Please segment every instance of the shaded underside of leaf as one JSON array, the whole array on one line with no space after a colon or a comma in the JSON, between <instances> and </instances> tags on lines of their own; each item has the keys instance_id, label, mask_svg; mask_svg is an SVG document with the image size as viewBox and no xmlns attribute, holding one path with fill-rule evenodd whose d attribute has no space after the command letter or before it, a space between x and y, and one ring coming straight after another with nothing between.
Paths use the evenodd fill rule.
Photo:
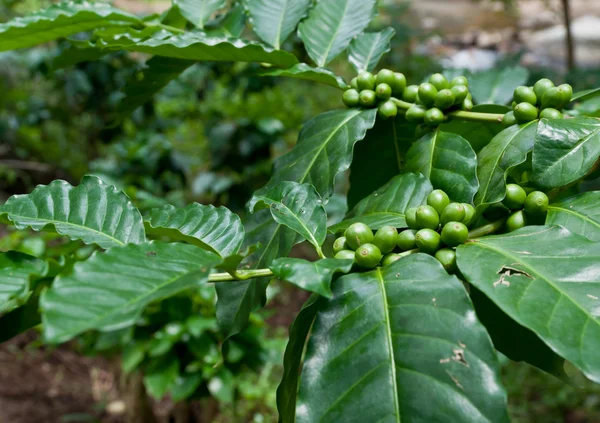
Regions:
<instances>
[{"instance_id":1,"label":"shaded underside of leaf","mask_svg":"<svg viewBox=\"0 0 600 423\"><path fill-rule=\"evenodd\" d=\"M274 69L259 72L261 76L274 76L289 77L297 79L307 80L321 83L345 90L348 86L344 80L328 69L324 68L314 68L304 63L299 63L292 67L285 69Z\"/></svg>"}]
</instances>

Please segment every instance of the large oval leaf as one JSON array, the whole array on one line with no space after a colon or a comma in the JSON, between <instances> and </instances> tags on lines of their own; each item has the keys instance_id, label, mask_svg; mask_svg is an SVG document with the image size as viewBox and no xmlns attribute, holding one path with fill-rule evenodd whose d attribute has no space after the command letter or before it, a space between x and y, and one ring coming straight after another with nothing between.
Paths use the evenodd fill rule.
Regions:
<instances>
[{"instance_id":1,"label":"large oval leaf","mask_svg":"<svg viewBox=\"0 0 600 423\"><path fill-rule=\"evenodd\" d=\"M480 188L473 201L476 206L490 204L501 201L506 196L506 176L508 171L514 167L526 161L528 153L533 149L537 124L537 120L521 125L514 125L497 134L487 146L482 149L478 155L478 165L477 172Z\"/></svg>"},{"instance_id":2,"label":"large oval leaf","mask_svg":"<svg viewBox=\"0 0 600 423\"><path fill-rule=\"evenodd\" d=\"M355 273L338 278L334 286L334 298L325 303L317 315L307 349L300 386L296 419L299 423L323 421L348 422L404 421L411 422L507 422L506 395L500 383L498 360L485 329L478 321L465 289L457 278L449 275L433 257L417 253L397 261L391 265L364 273Z\"/></svg>"},{"instance_id":3,"label":"large oval leaf","mask_svg":"<svg viewBox=\"0 0 600 423\"><path fill-rule=\"evenodd\" d=\"M17 228L22 229L29 227L35 230L53 229L60 234L68 236L72 239L79 239L88 244L94 243L104 248L122 245L129 243L140 243L145 241L145 234L141 215L125 194L114 187L103 183L99 178L92 176L85 176L79 186L75 187L62 180L57 180L46 186L38 186L28 195L16 195L8 199L6 203L0 207L0 218L6 222L12 222Z\"/></svg>"},{"instance_id":4,"label":"large oval leaf","mask_svg":"<svg viewBox=\"0 0 600 423\"><path fill-rule=\"evenodd\" d=\"M53 343L64 342L87 330L114 330L132 325L148 303L169 297L207 281L211 268L219 262L218 256L195 246L179 243L150 242L113 248L103 253L96 253L86 261L77 263L69 273L58 276L50 289L41 296L40 305L43 312L44 334L46 341Z\"/></svg>"},{"instance_id":5,"label":"large oval leaf","mask_svg":"<svg viewBox=\"0 0 600 423\"><path fill-rule=\"evenodd\" d=\"M423 174L430 180L434 188L444 190L453 201L471 203L479 185L477 178L477 157L467 140L456 134L442 132L438 129L427 134L412 145L406 156L406 171Z\"/></svg>"},{"instance_id":6,"label":"large oval leaf","mask_svg":"<svg viewBox=\"0 0 600 423\"><path fill-rule=\"evenodd\" d=\"M325 68L314 68L304 63L299 63L296 65L287 69L273 69L260 72L260 76L279 76L312 81L321 83L332 86L337 88L344 89L348 87L348 84L340 77L336 75L331 71Z\"/></svg>"},{"instance_id":7,"label":"large oval leaf","mask_svg":"<svg viewBox=\"0 0 600 423\"><path fill-rule=\"evenodd\" d=\"M593 241L600 242L600 191L595 191L580 194L562 200L549 206L546 221L546 225L561 225L573 232L580 234Z\"/></svg>"},{"instance_id":8,"label":"large oval leaf","mask_svg":"<svg viewBox=\"0 0 600 423\"><path fill-rule=\"evenodd\" d=\"M348 55L349 61L357 72L365 71L373 71L383 55L391 50L390 42L395 34L395 30L389 27L377 32L365 32L354 39L350 45Z\"/></svg>"},{"instance_id":9,"label":"large oval leaf","mask_svg":"<svg viewBox=\"0 0 600 423\"><path fill-rule=\"evenodd\" d=\"M238 253L244 239L244 229L239 217L224 207L215 207L211 205L204 205L193 203L182 209L169 205L159 209L153 209L145 223L147 235L166 236L174 240L183 241L217 253L223 257Z\"/></svg>"},{"instance_id":10,"label":"large oval leaf","mask_svg":"<svg viewBox=\"0 0 600 423\"><path fill-rule=\"evenodd\" d=\"M507 67L499 70L495 68L488 70L471 74L469 77L469 87L474 100L478 104L486 104L490 103L501 104L508 104L512 100L514 88L521 85L525 85L529 77L528 70L520 66L515 67Z\"/></svg>"},{"instance_id":11,"label":"large oval leaf","mask_svg":"<svg viewBox=\"0 0 600 423\"><path fill-rule=\"evenodd\" d=\"M301 18L305 16L311 3L311 0L246 0L245 5L248 11L254 32L265 42L277 49L279 49L283 43L294 30Z\"/></svg>"},{"instance_id":12,"label":"large oval leaf","mask_svg":"<svg viewBox=\"0 0 600 423\"><path fill-rule=\"evenodd\" d=\"M304 43L309 56L322 68L346 49L354 37L364 30L375 15L376 11L376 0L318 0L316 4L310 11L308 17L299 24L298 34Z\"/></svg>"},{"instance_id":13,"label":"large oval leaf","mask_svg":"<svg viewBox=\"0 0 600 423\"><path fill-rule=\"evenodd\" d=\"M532 176L535 183L543 188L553 188L563 186L576 181L586 175L600 156L600 120L592 118L577 118L573 119L542 119L537 132L532 159Z\"/></svg>"},{"instance_id":14,"label":"large oval leaf","mask_svg":"<svg viewBox=\"0 0 600 423\"><path fill-rule=\"evenodd\" d=\"M177 6L181 14L192 24L199 28L204 28L205 25L217 11L225 7L227 1L223 0L173 0L173 4Z\"/></svg>"},{"instance_id":15,"label":"large oval leaf","mask_svg":"<svg viewBox=\"0 0 600 423\"><path fill-rule=\"evenodd\" d=\"M379 189L361 201L350 211L345 220L329 228L332 233L344 230L354 222L363 222L373 229L377 229L383 226L390 225L397 228L407 228L404 213L406 209L424 204L428 195L433 189L429 180L420 174L403 174L395 177Z\"/></svg>"},{"instance_id":16,"label":"large oval leaf","mask_svg":"<svg viewBox=\"0 0 600 423\"><path fill-rule=\"evenodd\" d=\"M542 227L530 226L506 235L480 238L457 248L458 267L468 281L482 291L515 321L533 331L555 351L578 367L592 380L600 383L600 316L598 312L600 305L600 243L593 243L581 235L575 234L562 227Z\"/></svg>"}]
</instances>

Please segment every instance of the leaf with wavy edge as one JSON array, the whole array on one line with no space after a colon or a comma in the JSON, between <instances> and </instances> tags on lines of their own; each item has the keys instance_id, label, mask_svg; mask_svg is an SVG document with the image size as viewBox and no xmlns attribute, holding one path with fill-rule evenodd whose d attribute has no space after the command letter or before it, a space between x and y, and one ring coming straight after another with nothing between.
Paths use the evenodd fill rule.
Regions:
<instances>
[{"instance_id":1,"label":"leaf with wavy edge","mask_svg":"<svg viewBox=\"0 0 600 423\"><path fill-rule=\"evenodd\" d=\"M240 218L225 207L215 207L211 205L202 205L195 202L183 208L177 208L171 205L167 205L162 208L151 210L149 217L144 222L147 234L155 236L165 236L178 241L183 241L207 250L213 251L223 257L229 256L238 253L244 239L245 232Z\"/></svg>"},{"instance_id":2,"label":"leaf with wavy edge","mask_svg":"<svg viewBox=\"0 0 600 423\"><path fill-rule=\"evenodd\" d=\"M48 264L44 261L38 258L22 253L14 251L9 251L4 253L0 253L0 314L17 305L12 300L25 298L29 294L30 286L30 278L37 276L42 276L46 274L48 270Z\"/></svg>"},{"instance_id":3,"label":"leaf with wavy edge","mask_svg":"<svg viewBox=\"0 0 600 423\"><path fill-rule=\"evenodd\" d=\"M173 0L173 4L178 7L181 14L191 23L197 27L202 29L210 18L214 14L220 9L224 8L226 4L226 0Z\"/></svg>"},{"instance_id":4,"label":"leaf with wavy edge","mask_svg":"<svg viewBox=\"0 0 600 423\"><path fill-rule=\"evenodd\" d=\"M74 240L79 239L88 244L96 243L104 249L129 243L141 243L145 241L145 234L141 214L125 194L114 187L103 182L97 177L88 175L83 178L81 184L75 187L65 181L57 180L46 186L37 186L31 194L11 196L0 208L0 221L13 224L20 229L31 228L37 231L51 229Z\"/></svg>"},{"instance_id":5,"label":"leaf with wavy edge","mask_svg":"<svg viewBox=\"0 0 600 423\"><path fill-rule=\"evenodd\" d=\"M348 59L351 64L358 73L362 71L373 71L384 54L388 53L391 49L390 42L395 34L395 30L389 27L377 32L364 32L352 40L348 53Z\"/></svg>"},{"instance_id":6,"label":"leaf with wavy edge","mask_svg":"<svg viewBox=\"0 0 600 423\"><path fill-rule=\"evenodd\" d=\"M397 228L407 228L404 214L405 210L412 207L417 207L425 203L428 195L434 189L427 178L420 174L407 173L396 176L383 186L367 197L362 200L350 211L345 220L329 228L330 232L334 233L344 230L354 222L363 222L373 229L378 229L383 226L390 225Z\"/></svg>"},{"instance_id":7,"label":"leaf with wavy edge","mask_svg":"<svg viewBox=\"0 0 600 423\"><path fill-rule=\"evenodd\" d=\"M258 75L265 76L271 76L275 77L279 76L318 82L338 88L343 89L349 88L347 83L341 78L328 69L324 68L314 68L304 63L299 63L292 67L287 69L276 69L261 71Z\"/></svg>"},{"instance_id":8,"label":"leaf with wavy edge","mask_svg":"<svg viewBox=\"0 0 600 423\"><path fill-rule=\"evenodd\" d=\"M350 271L353 265L353 260L344 260L332 258L322 259L315 262L310 262L306 260L293 258L277 258L269 267L277 278L287 281L307 291L313 292L328 298L332 298L331 283L335 273L340 272L346 273Z\"/></svg>"},{"instance_id":9,"label":"leaf with wavy edge","mask_svg":"<svg viewBox=\"0 0 600 423\"><path fill-rule=\"evenodd\" d=\"M487 332L477 319L468 295L459 279L448 274L432 256L416 254L401 259L390 265L362 273L353 273L340 277L333 286L334 298L321 306L313 325L305 356L296 411L296 421L300 423L317 422L434 422L508 422L505 393L500 381L498 361Z\"/></svg>"},{"instance_id":10,"label":"leaf with wavy edge","mask_svg":"<svg viewBox=\"0 0 600 423\"><path fill-rule=\"evenodd\" d=\"M120 26L124 24L142 24L141 20L136 16L124 11L115 8L105 3L95 2L63 2L52 6L24 17L19 17L5 23L0 23L0 51L30 47L70 35L104 26Z\"/></svg>"},{"instance_id":11,"label":"leaf with wavy edge","mask_svg":"<svg viewBox=\"0 0 600 423\"><path fill-rule=\"evenodd\" d=\"M152 302L167 298L185 290L206 282L210 271L220 260L217 255L194 246L181 243L165 243L155 241L142 244L131 244L121 247L115 247L103 253L96 253L87 261L76 263L71 271L56 278L51 288L42 294L40 304L43 311L44 335L47 341L53 343L64 342L85 331L93 329L105 331L120 329L134 324L146 305Z\"/></svg>"},{"instance_id":12,"label":"leaf with wavy edge","mask_svg":"<svg viewBox=\"0 0 600 423\"><path fill-rule=\"evenodd\" d=\"M311 0L245 0L244 4L248 12L254 32L265 42L279 50L283 43L294 30L301 18L305 16L311 4Z\"/></svg>"},{"instance_id":13,"label":"leaf with wavy edge","mask_svg":"<svg viewBox=\"0 0 600 423\"><path fill-rule=\"evenodd\" d=\"M323 67L346 49L354 37L362 32L368 25L376 13L376 0L318 0L315 6L310 10L307 18L301 22L298 28L298 35L302 40L309 55L319 66Z\"/></svg>"},{"instance_id":14,"label":"leaf with wavy edge","mask_svg":"<svg viewBox=\"0 0 600 423\"><path fill-rule=\"evenodd\" d=\"M550 204L546 221L546 225L560 225L565 227L571 231L584 236L590 240L596 242L600 242L600 191L593 191L580 194L563 199L556 203Z\"/></svg>"},{"instance_id":15,"label":"leaf with wavy edge","mask_svg":"<svg viewBox=\"0 0 600 423\"><path fill-rule=\"evenodd\" d=\"M505 235L480 238L457 248L457 263L464 277L487 296L515 321L533 331L552 349L579 368L587 377L596 382L600 382L600 318L598 311L600 306L600 243L595 243L562 227L549 227L529 226Z\"/></svg>"}]
</instances>

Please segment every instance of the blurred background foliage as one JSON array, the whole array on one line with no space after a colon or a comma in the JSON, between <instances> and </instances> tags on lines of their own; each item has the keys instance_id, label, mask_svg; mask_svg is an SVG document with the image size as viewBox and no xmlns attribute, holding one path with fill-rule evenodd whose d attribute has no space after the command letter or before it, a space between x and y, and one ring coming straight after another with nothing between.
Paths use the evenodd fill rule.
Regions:
<instances>
[{"instance_id":1,"label":"blurred background foliage","mask_svg":"<svg viewBox=\"0 0 600 423\"><path fill-rule=\"evenodd\" d=\"M181 207L193 201L226 206L242 215L250 194L267 182L274 158L288 151L295 143L302 124L319 113L343 106L337 90L303 81L258 77L259 65L199 63L191 67L146 104L121 121L115 120L115 109L125 84L143 70L145 56L117 53L65 68L56 68L54 60L69 45L62 41L53 46L0 54L0 202L11 195L31 191L35 185L61 178L76 184L84 174L93 173L124 190L143 212L169 203ZM88 334L66 347L82 355L122 359L121 371L143 371L147 392L157 398L153 406L159 416L170 416L178 409L159 400L166 394L190 407L199 406L206 422L276 422L275 390L280 377L286 329L305 297L290 287L275 285L269 295L278 294L267 309L254 315L250 327L225 345L216 323L214 289L203 289L194 294L152 305L134 328L107 334ZM373 30L392 25L396 32L391 51L379 65L404 72L410 81L421 81L427 74L449 68L465 69L475 75L493 76L517 65L526 65L529 84L543 76L573 84L575 91L600 85L600 57L590 63L588 55L600 50L600 35L588 39L584 29L599 23L585 21L585 13L575 13L576 56L584 64L568 68L564 59L538 53L562 26L560 1L423 1L383 0ZM503 378L509 394L511 412L514 422L600 422L600 388L585 382L581 388L573 388L527 365L503 360ZM68 254L83 260L94 248L53 235L1 230L0 250L16 249L35 256L57 258ZM120 421L119 399L76 405L56 411L51 403L45 413L61 413L57 421ZM0 0L0 22L25 14L52 3L44 0ZM137 12L152 13L170 5L162 1L117 1L118 6ZM579 104L575 112L600 118L600 97ZM329 207L334 219L346 211L342 195L332 197ZM295 52L301 60L308 61L298 40L292 37L283 48ZM331 66L349 80L353 72L347 63L339 59ZM572 1L575 12L591 7L593 2ZM27 338L31 347L43 349L36 338ZM0 409L8 409L7 400L0 392ZM344 177L340 179L339 193L347 189ZM531 17L531 3L537 3L537 15ZM10 345L0 347L6 353L15 354ZM600 8L597 2L593 10L600 21ZM12 422L27 422L13 417Z\"/></svg>"}]
</instances>

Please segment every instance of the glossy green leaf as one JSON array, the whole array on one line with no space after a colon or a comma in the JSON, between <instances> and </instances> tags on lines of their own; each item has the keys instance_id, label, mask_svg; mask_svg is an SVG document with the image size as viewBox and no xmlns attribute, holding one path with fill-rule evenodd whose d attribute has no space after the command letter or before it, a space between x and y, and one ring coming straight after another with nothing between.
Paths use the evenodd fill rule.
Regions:
<instances>
[{"instance_id":1,"label":"glossy green leaf","mask_svg":"<svg viewBox=\"0 0 600 423\"><path fill-rule=\"evenodd\" d=\"M129 243L140 243L145 241L145 234L141 214L124 193L105 183L95 176L85 176L79 186L74 187L65 181L56 180L46 186L39 185L30 194L12 196L0 208L0 221L13 224L20 229L31 228L36 231L45 230L53 230L74 240L79 239L88 244L94 243L104 248L122 245Z\"/></svg>"},{"instance_id":2,"label":"glossy green leaf","mask_svg":"<svg viewBox=\"0 0 600 423\"><path fill-rule=\"evenodd\" d=\"M249 208L252 212L256 208L269 208L275 221L290 228L307 240L320 252L326 236L326 224L327 216L321 198L312 185L285 181L274 186L265 188L256 192L249 203Z\"/></svg>"},{"instance_id":3,"label":"glossy green leaf","mask_svg":"<svg viewBox=\"0 0 600 423\"><path fill-rule=\"evenodd\" d=\"M226 0L173 0L173 4L178 7L181 14L192 24L199 28L204 28L205 25L216 12L226 6Z\"/></svg>"},{"instance_id":4,"label":"glossy green leaf","mask_svg":"<svg viewBox=\"0 0 600 423\"><path fill-rule=\"evenodd\" d=\"M575 234L562 227L549 227L529 226L506 235L480 238L457 248L458 266L466 279L484 293L515 321L533 331L552 349L579 368L591 380L600 382L600 318L598 311L600 304L600 243L593 243L581 235Z\"/></svg>"},{"instance_id":5,"label":"glossy green leaf","mask_svg":"<svg viewBox=\"0 0 600 423\"><path fill-rule=\"evenodd\" d=\"M535 139L532 160L532 177L535 183L544 188L551 188L560 187L576 181L588 173L600 156L600 120L592 118L577 118L573 119L552 120L541 119Z\"/></svg>"},{"instance_id":6,"label":"glossy green leaf","mask_svg":"<svg viewBox=\"0 0 600 423\"><path fill-rule=\"evenodd\" d=\"M512 100L513 94L515 87L526 84L529 77L529 71L522 67L519 66L515 67L508 67L500 69L493 68L485 71L474 73L469 76L469 88L474 100L478 104L490 103L501 104L509 104Z\"/></svg>"},{"instance_id":7,"label":"glossy green leaf","mask_svg":"<svg viewBox=\"0 0 600 423\"><path fill-rule=\"evenodd\" d=\"M361 110L357 109L347 109L345 110L336 110L324 113L312 119L303 125L297 144L290 152L282 156L275 161L273 175L266 187L272 187L283 181L291 181L312 184L326 202L333 192L335 178L337 174L348 169L352 160L353 150L355 143L363 139L368 129L372 128L375 122L376 114L376 109Z\"/></svg>"},{"instance_id":8,"label":"glossy green leaf","mask_svg":"<svg viewBox=\"0 0 600 423\"><path fill-rule=\"evenodd\" d=\"M96 253L86 261L76 263L71 271L56 278L51 288L42 295L40 304L43 311L44 335L47 341L53 343L63 342L87 330L96 329L105 331L118 329L133 324L148 303L169 297L187 289L206 282L211 268L219 262L218 256L195 246L177 243L168 244L156 241L137 245L133 244L112 248L104 253Z\"/></svg>"},{"instance_id":9,"label":"glossy green leaf","mask_svg":"<svg viewBox=\"0 0 600 423\"><path fill-rule=\"evenodd\" d=\"M507 422L506 395L500 383L498 361L485 328L479 323L464 287L456 277L449 275L433 257L421 253L403 258L388 266L364 273L353 273L339 278L334 285L334 297L322 306L313 325L301 377L296 419L298 423L323 421L364 422Z\"/></svg>"},{"instance_id":10,"label":"glossy green leaf","mask_svg":"<svg viewBox=\"0 0 600 423\"><path fill-rule=\"evenodd\" d=\"M231 8L228 13L221 18L217 19L214 26L211 23L211 26L206 28L206 32L209 36L218 37L240 38L245 27L246 21L246 16L244 8L242 4L237 4Z\"/></svg>"},{"instance_id":11,"label":"glossy green leaf","mask_svg":"<svg viewBox=\"0 0 600 423\"><path fill-rule=\"evenodd\" d=\"M406 228L404 213L406 209L424 204L428 195L433 189L429 180L422 175L407 173L395 177L386 184L361 201L350 211L345 220L329 228L330 232L334 233L344 230L354 222L363 222L373 229L377 229L383 226L390 225L397 228Z\"/></svg>"},{"instance_id":12,"label":"glossy green leaf","mask_svg":"<svg viewBox=\"0 0 600 423\"><path fill-rule=\"evenodd\" d=\"M283 364L284 366L282 379L277 390L277 406L279 413L279 423L295 421L296 405L298 386L300 378L300 372L304 350L308 337L309 332L319 309L324 300L323 298L313 293L304 304L289 329L289 336L285 351Z\"/></svg>"},{"instance_id":13,"label":"glossy green leaf","mask_svg":"<svg viewBox=\"0 0 600 423\"><path fill-rule=\"evenodd\" d=\"M332 86L337 88L344 89L348 87L345 81L340 77L336 75L331 71L325 68L314 68L304 63L300 63L290 68L284 69L273 69L260 72L260 76L274 76L289 77L297 79L307 80L321 83Z\"/></svg>"},{"instance_id":14,"label":"glossy green leaf","mask_svg":"<svg viewBox=\"0 0 600 423\"><path fill-rule=\"evenodd\" d=\"M15 305L11 300L26 298L30 290L30 279L36 276L40 277L46 274L48 270L48 265L45 261L29 255L14 251L8 251L10 252L0 253L0 314L7 311Z\"/></svg>"},{"instance_id":15,"label":"glossy green leaf","mask_svg":"<svg viewBox=\"0 0 600 423\"><path fill-rule=\"evenodd\" d=\"M376 14L376 0L318 0L315 6L310 10L307 18L300 23L298 30L298 35L302 40L309 55L320 67L324 66L345 50L355 36L361 33L365 29Z\"/></svg>"},{"instance_id":16,"label":"glossy green leaf","mask_svg":"<svg viewBox=\"0 0 600 423\"><path fill-rule=\"evenodd\" d=\"M353 260L343 260L332 258L324 259L314 262L310 262L302 259L290 258L278 258L271 263L270 268L276 277L291 283L302 289L321 295L327 298L332 298L331 283L335 273L339 272L348 273L352 267Z\"/></svg>"},{"instance_id":17,"label":"glossy green leaf","mask_svg":"<svg viewBox=\"0 0 600 423\"><path fill-rule=\"evenodd\" d=\"M571 98L571 102L587 100L597 96L600 96L600 88L593 88L595 89L591 89L577 92L573 94Z\"/></svg>"},{"instance_id":18,"label":"glossy green leaf","mask_svg":"<svg viewBox=\"0 0 600 423\"><path fill-rule=\"evenodd\" d=\"M594 97L584 101L575 108L571 113L575 114L578 116L585 116L599 118L600 116L600 96Z\"/></svg>"},{"instance_id":19,"label":"glossy green leaf","mask_svg":"<svg viewBox=\"0 0 600 423\"><path fill-rule=\"evenodd\" d=\"M282 44L295 29L301 18L305 16L311 3L311 0L245 0L245 5L247 9L254 32L265 42L277 49L280 49Z\"/></svg>"},{"instance_id":20,"label":"glossy green leaf","mask_svg":"<svg viewBox=\"0 0 600 423\"><path fill-rule=\"evenodd\" d=\"M580 194L564 199L550 205L548 209L548 214L546 220L546 225L560 225L565 227L571 231L584 236L592 241L600 242L600 191L593 191Z\"/></svg>"},{"instance_id":21,"label":"glossy green leaf","mask_svg":"<svg viewBox=\"0 0 600 423\"><path fill-rule=\"evenodd\" d=\"M70 1L64 1L24 17L19 17L5 23L0 23L0 51L10 50L29 47L81 32L86 31L100 27L115 26L130 24L141 24L140 19L134 15L115 8L106 3L96 2L85 2L81 3Z\"/></svg>"},{"instance_id":22,"label":"glossy green leaf","mask_svg":"<svg viewBox=\"0 0 600 423\"><path fill-rule=\"evenodd\" d=\"M377 32L364 32L352 40L348 52L348 59L351 64L358 73L362 71L373 71L377 65L382 56L391 50L390 42L395 34L395 30L389 27Z\"/></svg>"},{"instance_id":23,"label":"glossy green leaf","mask_svg":"<svg viewBox=\"0 0 600 423\"><path fill-rule=\"evenodd\" d=\"M434 188L444 190L453 201L471 203L479 186L477 176L477 157L467 140L459 135L442 132L438 129L427 134L413 144L406 155L406 165L405 170L408 172L421 173L430 180Z\"/></svg>"},{"instance_id":24,"label":"glossy green leaf","mask_svg":"<svg viewBox=\"0 0 600 423\"><path fill-rule=\"evenodd\" d=\"M178 241L183 241L217 253L223 257L238 253L244 239L244 229L239 217L224 207L215 207L211 205L202 205L194 202L183 208L179 208L169 205L159 209L153 209L145 223L147 234L153 236L165 236Z\"/></svg>"},{"instance_id":25,"label":"glossy green leaf","mask_svg":"<svg viewBox=\"0 0 600 423\"><path fill-rule=\"evenodd\" d=\"M533 121L525 124L508 127L497 135L479 152L477 174L480 186L479 190L475 196L474 201L475 206L490 204L501 201L506 196L506 177L509 170L526 161L527 155L533 148L538 122Z\"/></svg>"},{"instance_id":26,"label":"glossy green leaf","mask_svg":"<svg viewBox=\"0 0 600 423\"><path fill-rule=\"evenodd\" d=\"M179 370L179 361L176 355L174 353L156 359L150 363L144 371L144 376L143 381L147 391L150 396L158 400L162 399L168 391L170 387L174 384L178 376Z\"/></svg>"}]
</instances>

